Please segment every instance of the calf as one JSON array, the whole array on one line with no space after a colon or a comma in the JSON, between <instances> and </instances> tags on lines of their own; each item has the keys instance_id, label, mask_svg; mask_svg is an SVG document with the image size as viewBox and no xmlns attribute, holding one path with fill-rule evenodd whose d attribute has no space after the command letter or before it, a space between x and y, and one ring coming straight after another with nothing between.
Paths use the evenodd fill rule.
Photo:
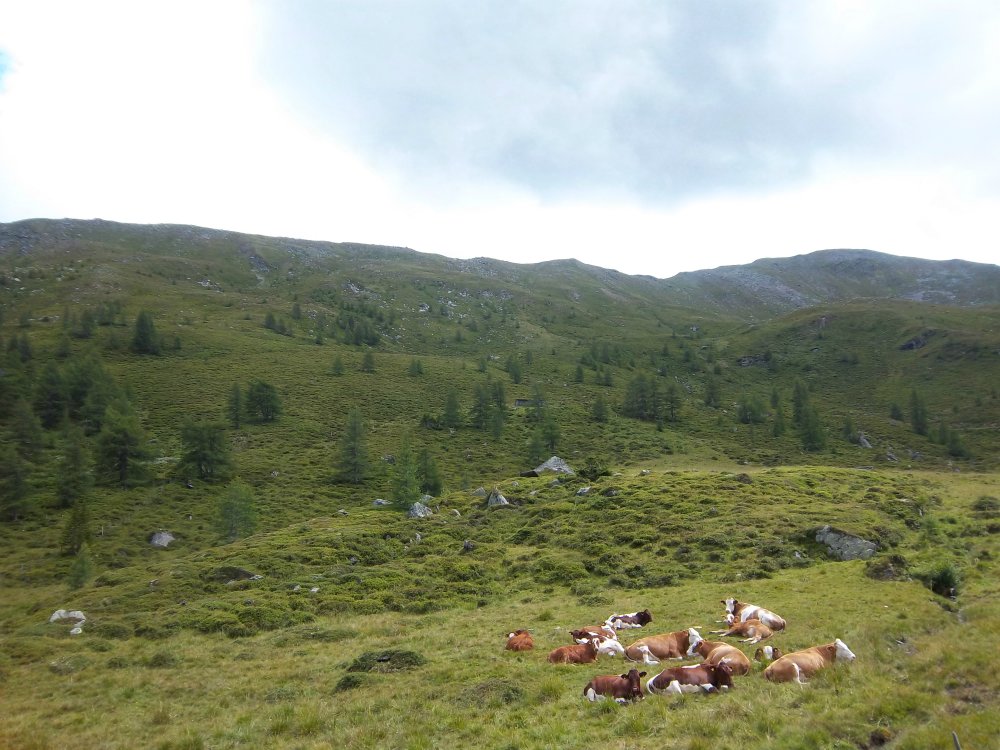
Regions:
<instances>
[{"instance_id":1,"label":"calf","mask_svg":"<svg viewBox=\"0 0 1000 750\"><path fill-rule=\"evenodd\" d=\"M785 620L776 614L759 606L739 601L733 598L721 600L726 608L726 616L725 621L731 625L740 622L744 622L751 619L756 619L774 631L784 630L786 625Z\"/></svg>"},{"instance_id":2,"label":"calf","mask_svg":"<svg viewBox=\"0 0 1000 750\"><path fill-rule=\"evenodd\" d=\"M533 649L534 645L532 636L528 630L520 629L508 634L508 638L505 649L515 651L525 651Z\"/></svg>"},{"instance_id":3,"label":"calf","mask_svg":"<svg viewBox=\"0 0 1000 750\"><path fill-rule=\"evenodd\" d=\"M775 646L766 646L764 647L758 647L754 654L754 660L759 662L776 660L782 656L781 650Z\"/></svg>"},{"instance_id":4,"label":"calf","mask_svg":"<svg viewBox=\"0 0 1000 750\"><path fill-rule=\"evenodd\" d=\"M596 661L598 653L598 642L595 637L585 644L578 644L559 647L550 652L548 656L548 662L553 663L582 664Z\"/></svg>"},{"instance_id":5,"label":"calf","mask_svg":"<svg viewBox=\"0 0 1000 750\"><path fill-rule=\"evenodd\" d=\"M702 640L697 644L695 651L705 659L703 663L715 665L725 663L731 667L733 675L741 676L749 673L751 669L751 663L747 656L737 647L721 642Z\"/></svg>"},{"instance_id":6,"label":"calf","mask_svg":"<svg viewBox=\"0 0 1000 750\"><path fill-rule=\"evenodd\" d=\"M625 657L630 660L650 664L657 664L659 660L668 658L681 659L693 655L695 647L703 639L694 627L687 630L679 631L641 638L629 645L625 650Z\"/></svg>"},{"instance_id":7,"label":"calf","mask_svg":"<svg viewBox=\"0 0 1000 750\"><path fill-rule=\"evenodd\" d=\"M762 623L759 619L753 618L745 621L733 623L728 630L711 631L712 634L716 634L724 636L744 636L741 642L755 644L762 640L769 638L773 635L772 629Z\"/></svg>"},{"instance_id":8,"label":"calf","mask_svg":"<svg viewBox=\"0 0 1000 750\"><path fill-rule=\"evenodd\" d=\"M764 677L773 682L785 682L794 681L800 684L805 684L804 678L811 677L814 673L838 660L845 661L852 661L856 658L854 653L838 638L832 643L817 646L783 655L770 664L764 671Z\"/></svg>"},{"instance_id":9,"label":"calf","mask_svg":"<svg viewBox=\"0 0 1000 750\"><path fill-rule=\"evenodd\" d=\"M584 644L593 639L596 639L598 644L598 653L609 656L620 655L624 656L625 652L625 648L617 639L617 637L594 633L590 628L583 628L569 632L577 644Z\"/></svg>"},{"instance_id":10,"label":"calf","mask_svg":"<svg viewBox=\"0 0 1000 750\"><path fill-rule=\"evenodd\" d=\"M667 668L648 681L646 687L647 693L667 693L680 694L686 692L715 692L732 687L732 668L727 664L710 665L704 664Z\"/></svg>"},{"instance_id":11,"label":"calf","mask_svg":"<svg viewBox=\"0 0 1000 750\"><path fill-rule=\"evenodd\" d=\"M610 696L620 703L640 700L643 696L640 678L646 675L646 671L640 672L633 667L627 674L619 675L599 675L593 678L586 686L583 691L583 695L590 701L603 700L606 696Z\"/></svg>"},{"instance_id":12,"label":"calf","mask_svg":"<svg viewBox=\"0 0 1000 750\"><path fill-rule=\"evenodd\" d=\"M653 620L651 613L648 608L642 611L628 614L613 614L607 619L605 624L616 630L635 628L641 628Z\"/></svg>"}]
</instances>

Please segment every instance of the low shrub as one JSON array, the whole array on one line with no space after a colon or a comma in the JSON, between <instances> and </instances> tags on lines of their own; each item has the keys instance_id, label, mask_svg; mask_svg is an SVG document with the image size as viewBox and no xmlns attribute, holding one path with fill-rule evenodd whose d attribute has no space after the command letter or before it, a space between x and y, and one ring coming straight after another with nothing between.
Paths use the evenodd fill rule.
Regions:
<instances>
[{"instance_id":1,"label":"low shrub","mask_svg":"<svg viewBox=\"0 0 1000 750\"><path fill-rule=\"evenodd\" d=\"M355 659L347 669L348 673L361 672L372 672L385 673L409 670L423 665L426 661L420 654L407 650L387 650L379 652L366 652Z\"/></svg>"}]
</instances>

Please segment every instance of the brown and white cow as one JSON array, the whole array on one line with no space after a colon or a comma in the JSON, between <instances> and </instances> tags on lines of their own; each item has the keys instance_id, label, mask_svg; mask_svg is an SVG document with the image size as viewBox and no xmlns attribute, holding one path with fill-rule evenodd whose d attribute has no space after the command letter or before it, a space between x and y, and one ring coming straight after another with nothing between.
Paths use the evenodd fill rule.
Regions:
<instances>
[{"instance_id":1,"label":"brown and white cow","mask_svg":"<svg viewBox=\"0 0 1000 750\"><path fill-rule=\"evenodd\" d=\"M854 653L838 638L832 643L817 646L783 655L770 664L764 671L764 677L773 682L787 682L794 681L800 684L805 684L804 678L810 677L819 670L830 665L836 661L852 661L856 658Z\"/></svg>"},{"instance_id":2,"label":"brown and white cow","mask_svg":"<svg viewBox=\"0 0 1000 750\"><path fill-rule=\"evenodd\" d=\"M687 692L715 692L732 687L732 670L728 664L710 665L704 664L675 667L665 669L647 682L646 689L649 694L666 693L679 694Z\"/></svg>"},{"instance_id":3,"label":"brown and white cow","mask_svg":"<svg viewBox=\"0 0 1000 750\"><path fill-rule=\"evenodd\" d=\"M621 704L630 701L634 702L643 698L643 694L640 679L646 675L646 671L640 672L633 667L627 674L619 675L599 675L594 677L586 686L583 691L583 695L590 701L603 700L608 695Z\"/></svg>"},{"instance_id":4,"label":"brown and white cow","mask_svg":"<svg viewBox=\"0 0 1000 750\"><path fill-rule=\"evenodd\" d=\"M618 636L616 630L605 623L604 625L595 625L587 626L571 631L574 640L578 642L583 642L587 639L596 636L613 639L617 640Z\"/></svg>"},{"instance_id":5,"label":"brown and white cow","mask_svg":"<svg viewBox=\"0 0 1000 750\"><path fill-rule=\"evenodd\" d=\"M636 628L640 628L646 625L654 619L647 607L645 610L628 614L613 614L607 618L605 624L616 630Z\"/></svg>"},{"instance_id":6,"label":"brown and white cow","mask_svg":"<svg viewBox=\"0 0 1000 750\"><path fill-rule=\"evenodd\" d=\"M725 621L731 625L753 619L757 619L774 631L784 630L786 625L785 620L773 612L756 605L738 601L734 597L720 601L726 606Z\"/></svg>"},{"instance_id":7,"label":"brown and white cow","mask_svg":"<svg viewBox=\"0 0 1000 750\"><path fill-rule=\"evenodd\" d=\"M548 662L553 663L581 664L593 662L597 660L599 643L597 638L593 638L585 644L577 644L559 647L551 651L548 656Z\"/></svg>"},{"instance_id":8,"label":"brown and white cow","mask_svg":"<svg viewBox=\"0 0 1000 750\"><path fill-rule=\"evenodd\" d=\"M704 663L715 665L722 663L728 664L731 668L733 675L740 676L748 674L751 669L751 663L748 657L738 648L730 644L715 641L701 640L695 649L696 653L703 657Z\"/></svg>"},{"instance_id":9,"label":"brown and white cow","mask_svg":"<svg viewBox=\"0 0 1000 750\"><path fill-rule=\"evenodd\" d=\"M726 630L711 631L712 634L716 634L724 636L742 636L743 638L741 642L755 644L762 640L769 638L773 635L773 630L756 618L752 618L741 622L735 622Z\"/></svg>"},{"instance_id":10,"label":"brown and white cow","mask_svg":"<svg viewBox=\"0 0 1000 750\"><path fill-rule=\"evenodd\" d=\"M508 634L508 638L505 649L515 651L525 651L533 649L534 646L533 639L529 631L524 629L520 629Z\"/></svg>"},{"instance_id":11,"label":"brown and white cow","mask_svg":"<svg viewBox=\"0 0 1000 750\"><path fill-rule=\"evenodd\" d=\"M596 639L598 643L598 653L604 655L612 656L625 654L625 648L618 640L616 636L611 636L593 631L600 629L588 627L570 631L574 641L579 644L584 644L593 639Z\"/></svg>"},{"instance_id":12,"label":"brown and white cow","mask_svg":"<svg viewBox=\"0 0 1000 750\"><path fill-rule=\"evenodd\" d=\"M647 664L656 664L662 659L681 659L691 656L702 638L695 628L685 630L644 637L630 644L625 650L625 657L630 660Z\"/></svg>"},{"instance_id":13,"label":"brown and white cow","mask_svg":"<svg viewBox=\"0 0 1000 750\"><path fill-rule=\"evenodd\" d=\"M754 654L754 660L760 662L776 660L783 655L781 651L777 646L770 646L758 647Z\"/></svg>"}]
</instances>

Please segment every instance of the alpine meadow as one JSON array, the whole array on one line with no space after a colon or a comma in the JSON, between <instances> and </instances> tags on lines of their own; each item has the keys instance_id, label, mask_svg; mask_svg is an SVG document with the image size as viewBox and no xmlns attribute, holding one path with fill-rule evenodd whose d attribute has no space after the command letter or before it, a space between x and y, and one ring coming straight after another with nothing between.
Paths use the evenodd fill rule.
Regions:
<instances>
[{"instance_id":1,"label":"alpine meadow","mask_svg":"<svg viewBox=\"0 0 1000 750\"><path fill-rule=\"evenodd\" d=\"M1000 731L1000 659L981 652L1000 632L1000 266L924 260L836 249L654 280L562 260L523 266L489 259L456 260L401 248L263 237L199 227L65 220L0 223L0 747L21 748L586 748L966 748L996 747ZM583 689L596 675L659 671L702 658L646 665L602 654L591 664L551 664L548 652L573 643L569 631L647 608L653 622L618 634L620 641L692 628L742 649L753 664L728 690L590 702ZM729 597L779 613L788 626L763 642L787 653L841 639L854 654L797 684L766 680L753 645L720 636ZM506 650L508 633L530 630L533 650Z\"/></svg>"}]
</instances>

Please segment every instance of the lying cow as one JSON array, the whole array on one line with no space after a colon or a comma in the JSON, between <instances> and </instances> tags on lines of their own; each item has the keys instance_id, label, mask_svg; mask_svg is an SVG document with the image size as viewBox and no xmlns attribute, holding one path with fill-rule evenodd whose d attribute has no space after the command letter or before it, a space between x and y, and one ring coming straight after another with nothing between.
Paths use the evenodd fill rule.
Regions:
<instances>
[{"instance_id":1,"label":"lying cow","mask_svg":"<svg viewBox=\"0 0 1000 750\"><path fill-rule=\"evenodd\" d=\"M657 664L662 659L681 659L691 656L702 638L695 628L641 638L629 645L625 650L625 657L630 660L647 664Z\"/></svg>"},{"instance_id":2,"label":"lying cow","mask_svg":"<svg viewBox=\"0 0 1000 750\"><path fill-rule=\"evenodd\" d=\"M646 625L653 620L651 613L648 608L642 611L628 614L613 614L606 620L605 624L616 630L635 628L640 628Z\"/></svg>"},{"instance_id":3,"label":"lying cow","mask_svg":"<svg viewBox=\"0 0 1000 750\"><path fill-rule=\"evenodd\" d=\"M679 694L687 692L715 692L732 687L732 668L727 664L710 665L704 664L675 667L666 669L648 681L646 686L647 692L651 694L658 693Z\"/></svg>"},{"instance_id":4,"label":"lying cow","mask_svg":"<svg viewBox=\"0 0 1000 750\"><path fill-rule=\"evenodd\" d=\"M758 647L754 654L754 660L760 662L776 660L783 655L781 651L777 646Z\"/></svg>"},{"instance_id":5,"label":"lying cow","mask_svg":"<svg viewBox=\"0 0 1000 750\"><path fill-rule=\"evenodd\" d=\"M616 630L607 624L602 625L596 625L588 626L571 631L574 639L578 642L584 642L580 639L586 639L592 637L598 637L609 638L617 640L618 636Z\"/></svg>"},{"instance_id":6,"label":"lying cow","mask_svg":"<svg viewBox=\"0 0 1000 750\"><path fill-rule=\"evenodd\" d=\"M533 649L534 646L533 639L529 631L524 629L520 629L508 634L508 638L505 649L515 651L525 651Z\"/></svg>"},{"instance_id":7,"label":"lying cow","mask_svg":"<svg viewBox=\"0 0 1000 750\"><path fill-rule=\"evenodd\" d=\"M773 682L785 682L794 681L800 684L805 684L804 678L811 677L814 673L838 660L845 661L852 661L856 658L854 653L838 638L832 643L817 646L783 655L770 664L764 671L764 677Z\"/></svg>"},{"instance_id":8,"label":"lying cow","mask_svg":"<svg viewBox=\"0 0 1000 750\"><path fill-rule=\"evenodd\" d=\"M786 624L784 619L772 612L756 605L740 602L732 597L721 601L726 607L725 621L731 625L741 622L745 622L751 619L756 619L774 631L780 631L785 629Z\"/></svg>"},{"instance_id":9,"label":"lying cow","mask_svg":"<svg viewBox=\"0 0 1000 750\"><path fill-rule=\"evenodd\" d=\"M751 669L751 663L748 657L738 648L732 645L721 642L702 640L695 647L695 652L703 657L705 664L715 665L725 663L731 667L733 675L740 676L748 674Z\"/></svg>"},{"instance_id":10,"label":"lying cow","mask_svg":"<svg viewBox=\"0 0 1000 750\"><path fill-rule=\"evenodd\" d=\"M741 622L735 622L726 630L711 631L712 634L716 634L724 636L739 636L743 637L741 642L746 643L755 644L762 640L769 638L773 635L773 630L756 618L752 618Z\"/></svg>"},{"instance_id":11,"label":"lying cow","mask_svg":"<svg viewBox=\"0 0 1000 750\"><path fill-rule=\"evenodd\" d=\"M640 679L646 675L646 671L640 672L633 667L627 674L619 675L599 675L593 678L586 686L583 691L583 695L590 701L602 700L608 696L620 703L633 702L642 699L643 695Z\"/></svg>"},{"instance_id":12,"label":"lying cow","mask_svg":"<svg viewBox=\"0 0 1000 750\"><path fill-rule=\"evenodd\" d=\"M580 664L593 662L597 660L599 643L597 638L593 638L585 644L577 644L559 647L551 651L548 656L548 662L553 663Z\"/></svg>"}]
</instances>

